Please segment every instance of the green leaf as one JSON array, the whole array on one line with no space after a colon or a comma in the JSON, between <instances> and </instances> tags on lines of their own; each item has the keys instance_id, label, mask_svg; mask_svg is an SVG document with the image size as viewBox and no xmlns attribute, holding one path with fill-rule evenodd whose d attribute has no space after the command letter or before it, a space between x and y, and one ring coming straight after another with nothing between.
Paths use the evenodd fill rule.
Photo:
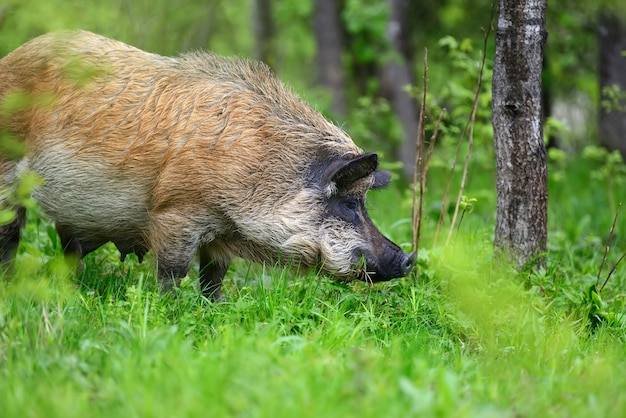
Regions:
<instances>
[{"instance_id":1,"label":"green leaf","mask_svg":"<svg viewBox=\"0 0 626 418\"><path fill-rule=\"evenodd\" d=\"M0 210L0 225L5 225L9 223L15 219L16 215L16 214L15 210L11 209L2 209L4 210Z\"/></svg>"}]
</instances>

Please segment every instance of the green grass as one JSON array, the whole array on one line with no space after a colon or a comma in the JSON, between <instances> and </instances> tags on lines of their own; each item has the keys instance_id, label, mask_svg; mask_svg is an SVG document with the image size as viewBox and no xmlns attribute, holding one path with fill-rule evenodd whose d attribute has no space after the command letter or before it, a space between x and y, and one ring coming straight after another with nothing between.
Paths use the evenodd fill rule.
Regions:
<instances>
[{"instance_id":1,"label":"green grass","mask_svg":"<svg viewBox=\"0 0 626 418\"><path fill-rule=\"evenodd\" d=\"M486 196L466 218L450 249L431 249L427 243L434 227L434 219L426 220L424 249L418 272L412 277L375 285L335 283L328 278L236 262L227 275L224 301L214 305L198 295L195 270L174 295L159 293L150 256L140 265L133 256L122 265L110 246L88 256L84 274L74 277L59 259L58 243L48 223L31 215L17 262L17 273L0 281L0 417L147 417L151 416L338 417L448 417L623 416L626 412L626 320L624 316L624 270L620 267L601 294L601 304L592 305L584 293L595 282L612 216L601 184L585 182L586 165L573 164L567 168L568 182L552 183L549 268L543 273L519 273L493 262L491 250L493 199L489 197L490 178L474 182L468 196ZM410 241L410 225L405 221L411 204L407 194L391 189L370 195L371 213L382 230L399 243ZM626 222L619 220L604 276L625 248L621 233ZM596 324L589 317L592 306L605 309Z\"/></svg>"}]
</instances>

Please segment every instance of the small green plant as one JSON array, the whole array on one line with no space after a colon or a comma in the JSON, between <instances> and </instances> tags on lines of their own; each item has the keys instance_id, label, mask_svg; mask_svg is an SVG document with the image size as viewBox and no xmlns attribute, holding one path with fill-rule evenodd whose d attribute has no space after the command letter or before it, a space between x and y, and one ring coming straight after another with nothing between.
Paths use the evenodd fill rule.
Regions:
<instances>
[{"instance_id":1,"label":"small green plant","mask_svg":"<svg viewBox=\"0 0 626 418\"><path fill-rule=\"evenodd\" d=\"M615 313L608 310L607 305L601 298L600 293L601 293L595 284L588 286L582 298L582 305L583 309L586 313L586 317L592 330L593 330L602 324L609 324L615 321Z\"/></svg>"},{"instance_id":2,"label":"small green plant","mask_svg":"<svg viewBox=\"0 0 626 418\"><path fill-rule=\"evenodd\" d=\"M459 230L461 225L466 214L471 214L474 210L474 204L478 202L478 199L474 198L467 197L466 195L462 195L459 204L459 206L461 213L457 227L457 233Z\"/></svg>"},{"instance_id":3,"label":"small green plant","mask_svg":"<svg viewBox=\"0 0 626 418\"><path fill-rule=\"evenodd\" d=\"M626 112L626 92L621 89L619 85L615 84L609 86L604 86L602 89L602 96L601 105L603 110L607 112L613 112L613 111L622 113Z\"/></svg>"},{"instance_id":4,"label":"small green plant","mask_svg":"<svg viewBox=\"0 0 626 418\"><path fill-rule=\"evenodd\" d=\"M608 273L600 286L602 272L607 260L607 256L611 247L611 241L615 232L615 228L621 207L621 201L617 208L607 240L595 283L588 286L583 297L583 308L587 313L587 318L592 329L594 329L602 324L612 325L619 318L623 318L624 314L619 315L611 311L608 306L601 298L601 293L607 284L619 265L626 256L626 252L618 259Z\"/></svg>"}]
</instances>

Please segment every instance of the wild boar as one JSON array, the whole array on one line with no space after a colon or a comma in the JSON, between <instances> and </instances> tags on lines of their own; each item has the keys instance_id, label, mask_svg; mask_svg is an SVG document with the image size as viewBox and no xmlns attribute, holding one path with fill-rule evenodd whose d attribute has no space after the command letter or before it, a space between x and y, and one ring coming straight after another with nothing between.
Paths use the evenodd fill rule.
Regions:
<instances>
[{"instance_id":1,"label":"wild boar","mask_svg":"<svg viewBox=\"0 0 626 418\"><path fill-rule=\"evenodd\" d=\"M0 101L3 105L0 127L26 144L26 154L18 161L2 160L2 177L9 187L22 172L34 171L44 182L32 195L54 222L66 252L81 257L112 240L123 256L134 251L141 257L149 250L155 252L159 278L167 290L188 273L195 253L200 252L200 285L205 295L217 298L231 259L237 257L260 262L316 267L339 278L382 281L407 275L415 264L415 254L407 254L380 233L372 223L365 208L366 191L387 185L390 175L377 169L377 154L362 152L347 134L310 107L273 75L266 65L251 60L221 57L210 53L194 52L175 57L162 57L86 31L49 34L33 39L0 60ZM0 230L3 257L8 258L17 246L24 210L18 210L18 218Z\"/></svg>"}]
</instances>

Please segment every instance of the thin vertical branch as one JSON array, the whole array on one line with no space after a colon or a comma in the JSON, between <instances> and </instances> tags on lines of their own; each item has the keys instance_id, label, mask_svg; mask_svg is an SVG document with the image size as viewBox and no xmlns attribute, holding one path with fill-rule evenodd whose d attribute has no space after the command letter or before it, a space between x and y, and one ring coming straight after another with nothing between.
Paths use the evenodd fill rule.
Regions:
<instances>
[{"instance_id":1,"label":"thin vertical branch","mask_svg":"<svg viewBox=\"0 0 626 418\"><path fill-rule=\"evenodd\" d=\"M622 203L620 202L616 210L612 225L610 229L602 260L598 272L596 282L596 287L598 286L600 279L601 274L607 258L608 253L610 250L610 246L614 231L621 207ZM612 272L611 272L604 283L602 287L605 285Z\"/></svg>"},{"instance_id":2,"label":"thin vertical branch","mask_svg":"<svg viewBox=\"0 0 626 418\"><path fill-rule=\"evenodd\" d=\"M448 245L451 238L458 215L460 204L464 190L468 171L470 158L474 140L474 132L475 122L481 88L482 88L483 76L486 58L487 45L493 22L495 11L495 7L493 7L489 25L488 26L483 39L483 48L481 52L480 63L477 80L477 86L474 98L471 115L463 131L465 133L469 126L469 133L468 146L459 190L456 201L454 213L452 218L446 241L446 246Z\"/></svg>"},{"instance_id":3,"label":"thin vertical branch","mask_svg":"<svg viewBox=\"0 0 626 418\"><path fill-rule=\"evenodd\" d=\"M444 107L440 112L435 128L432 135L430 139L429 146L426 159L424 163L423 172L422 177L423 175L423 182L425 186L426 180L429 164L433 151L436 140L437 140L441 124L444 116L447 110Z\"/></svg>"},{"instance_id":4,"label":"thin vertical branch","mask_svg":"<svg viewBox=\"0 0 626 418\"><path fill-rule=\"evenodd\" d=\"M626 258L626 252L624 252L618 260L613 266L602 285L598 291L599 294L604 288L615 271L620 263Z\"/></svg>"},{"instance_id":5,"label":"thin vertical branch","mask_svg":"<svg viewBox=\"0 0 626 418\"><path fill-rule=\"evenodd\" d=\"M469 165L470 158L474 140L474 133L475 121L478 105L480 91L482 84L482 77L485 61L486 50L481 51L481 62L479 70L476 93L474 99L471 116L468 122L469 126L469 135L467 151L463 168L463 172L455 206L455 208L446 240L446 246L448 245L452 235L458 214L461 200L465 187ZM486 41L487 37L485 37L485 49L486 47Z\"/></svg>"},{"instance_id":6,"label":"thin vertical branch","mask_svg":"<svg viewBox=\"0 0 626 418\"><path fill-rule=\"evenodd\" d=\"M433 134L430 139L429 145L426 157L423 161L421 170L420 185L420 193L417 214L418 214L417 221L416 252L418 248L421 235L421 227L424 198L424 192L426 188L427 176L429 164L430 160L439 131L442 120L445 113L445 109L442 109L436 124Z\"/></svg>"},{"instance_id":7,"label":"thin vertical branch","mask_svg":"<svg viewBox=\"0 0 626 418\"><path fill-rule=\"evenodd\" d=\"M423 191L423 183L422 179L423 175L422 169L423 159L425 130L426 104L428 81L428 51L426 47L424 50L424 66L422 102L420 108L418 131L416 141L416 156L414 169L413 184L412 219L412 251L417 253L419 242L419 235L421 220L421 205L417 208L417 194L419 190L420 200L422 199Z\"/></svg>"}]
</instances>

